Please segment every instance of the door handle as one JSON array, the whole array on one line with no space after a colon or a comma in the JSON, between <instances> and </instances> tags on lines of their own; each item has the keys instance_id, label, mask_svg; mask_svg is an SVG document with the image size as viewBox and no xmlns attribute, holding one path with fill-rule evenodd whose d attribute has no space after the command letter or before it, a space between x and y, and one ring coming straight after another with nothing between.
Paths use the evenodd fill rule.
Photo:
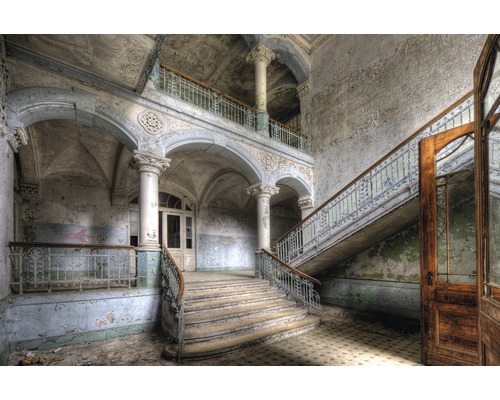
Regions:
<instances>
[{"instance_id":1,"label":"door handle","mask_svg":"<svg viewBox=\"0 0 500 400\"><path fill-rule=\"evenodd\" d=\"M428 272L427 275L427 284L430 286L434 285L433 284L433 274L432 272Z\"/></svg>"}]
</instances>

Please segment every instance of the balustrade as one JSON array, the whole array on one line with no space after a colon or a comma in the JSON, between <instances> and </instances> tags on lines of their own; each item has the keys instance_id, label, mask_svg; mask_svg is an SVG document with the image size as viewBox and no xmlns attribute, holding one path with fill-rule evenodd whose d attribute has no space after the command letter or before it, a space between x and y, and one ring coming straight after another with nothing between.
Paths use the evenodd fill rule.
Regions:
<instances>
[{"instance_id":1,"label":"balustrade","mask_svg":"<svg viewBox=\"0 0 500 400\"><path fill-rule=\"evenodd\" d=\"M133 246L110 246L66 244L33 243L11 242L9 244L11 251L10 255L12 268L11 279L11 288L14 293L22 294L26 292L35 292L61 290L78 290L98 288L105 288L130 287L136 284L136 255Z\"/></svg>"},{"instance_id":2,"label":"balustrade","mask_svg":"<svg viewBox=\"0 0 500 400\"><path fill-rule=\"evenodd\" d=\"M159 88L165 93L170 96L181 100L245 127L253 130L257 130L257 111L249 106L242 103L216 90L180 73L166 66L162 66L159 71ZM305 151L308 145L306 136L274 120L269 120L269 127L270 137L279 142L300 150Z\"/></svg>"},{"instance_id":3,"label":"balustrade","mask_svg":"<svg viewBox=\"0 0 500 400\"><path fill-rule=\"evenodd\" d=\"M344 230L363 218L373 214L375 219L382 207L386 207L389 201L400 198L392 207L396 207L416 196L418 192L418 143L423 138L469 123L473 121L473 98L469 95L437 119L418 131L380 161L356 179L274 243L274 247L277 257L288 263L301 255L338 235ZM473 141L468 141L458 149L450 148L446 149L446 154L456 153L451 157L446 157L439 167L440 171L451 170L460 163L473 161ZM384 209L384 214L389 211Z\"/></svg>"}]
</instances>

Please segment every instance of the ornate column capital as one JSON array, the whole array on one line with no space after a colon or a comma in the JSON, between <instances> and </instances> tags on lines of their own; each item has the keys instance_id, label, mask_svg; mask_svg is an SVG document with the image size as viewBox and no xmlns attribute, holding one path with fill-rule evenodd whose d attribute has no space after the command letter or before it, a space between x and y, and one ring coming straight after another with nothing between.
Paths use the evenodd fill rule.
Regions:
<instances>
[{"instance_id":1,"label":"ornate column capital","mask_svg":"<svg viewBox=\"0 0 500 400\"><path fill-rule=\"evenodd\" d=\"M18 127L14 128L8 129L8 139L11 145L15 152L17 152L18 147L22 145L26 145L28 142L28 135L24 127Z\"/></svg>"},{"instance_id":2,"label":"ornate column capital","mask_svg":"<svg viewBox=\"0 0 500 400\"><path fill-rule=\"evenodd\" d=\"M273 59L274 60L276 57L275 53L274 53L261 44L259 44L253 48L247 56L246 59L247 62L252 63L262 61L266 63L267 67Z\"/></svg>"},{"instance_id":3,"label":"ornate column capital","mask_svg":"<svg viewBox=\"0 0 500 400\"><path fill-rule=\"evenodd\" d=\"M272 186L260 184L259 184L251 186L247 189L247 193L255 198L264 197L269 198L273 195L279 193L279 188Z\"/></svg>"},{"instance_id":4,"label":"ornate column capital","mask_svg":"<svg viewBox=\"0 0 500 400\"><path fill-rule=\"evenodd\" d=\"M299 97L300 98L306 95L310 92L310 86L308 81L305 81L297 86L297 93Z\"/></svg>"},{"instance_id":5,"label":"ornate column capital","mask_svg":"<svg viewBox=\"0 0 500 400\"><path fill-rule=\"evenodd\" d=\"M298 205L301 209L305 209L313 207L313 201L311 197L304 197L298 199Z\"/></svg>"},{"instance_id":6,"label":"ornate column capital","mask_svg":"<svg viewBox=\"0 0 500 400\"><path fill-rule=\"evenodd\" d=\"M134 154L130 162L130 166L140 172L150 172L155 174L159 176L164 170L170 166L170 159L157 156L151 153L138 151L134 151Z\"/></svg>"}]
</instances>

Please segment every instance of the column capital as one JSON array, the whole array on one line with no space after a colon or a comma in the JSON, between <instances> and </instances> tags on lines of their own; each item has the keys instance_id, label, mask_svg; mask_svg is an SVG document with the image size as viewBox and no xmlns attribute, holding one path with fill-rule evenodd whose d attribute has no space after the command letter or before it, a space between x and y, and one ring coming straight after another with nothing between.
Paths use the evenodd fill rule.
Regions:
<instances>
[{"instance_id":1,"label":"column capital","mask_svg":"<svg viewBox=\"0 0 500 400\"><path fill-rule=\"evenodd\" d=\"M275 53L274 53L261 44L259 44L253 48L247 56L246 59L247 62L252 63L262 61L266 63L267 67L273 59L274 60L276 57Z\"/></svg>"},{"instance_id":2,"label":"column capital","mask_svg":"<svg viewBox=\"0 0 500 400\"><path fill-rule=\"evenodd\" d=\"M270 198L271 196L276 194L279 193L279 188L273 186L260 184L257 184L252 186L247 189L247 193L255 198L264 197Z\"/></svg>"},{"instance_id":3,"label":"column capital","mask_svg":"<svg viewBox=\"0 0 500 400\"><path fill-rule=\"evenodd\" d=\"M28 135L24 127L17 127L15 128L8 128L8 139L14 151L17 152L18 148L22 145L26 145L28 142Z\"/></svg>"},{"instance_id":4,"label":"column capital","mask_svg":"<svg viewBox=\"0 0 500 400\"><path fill-rule=\"evenodd\" d=\"M301 209L305 209L313 207L313 201L311 197L304 197L298 199L298 205L300 208Z\"/></svg>"},{"instance_id":5,"label":"column capital","mask_svg":"<svg viewBox=\"0 0 500 400\"><path fill-rule=\"evenodd\" d=\"M170 166L170 159L162 157L160 157L148 152L134 151L133 157L130 162L130 166L140 172L150 172L155 174L159 176L164 170Z\"/></svg>"},{"instance_id":6,"label":"column capital","mask_svg":"<svg viewBox=\"0 0 500 400\"><path fill-rule=\"evenodd\" d=\"M310 92L310 86L308 81L305 81L297 86L297 93L299 97L300 98L306 95Z\"/></svg>"}]
</instances>

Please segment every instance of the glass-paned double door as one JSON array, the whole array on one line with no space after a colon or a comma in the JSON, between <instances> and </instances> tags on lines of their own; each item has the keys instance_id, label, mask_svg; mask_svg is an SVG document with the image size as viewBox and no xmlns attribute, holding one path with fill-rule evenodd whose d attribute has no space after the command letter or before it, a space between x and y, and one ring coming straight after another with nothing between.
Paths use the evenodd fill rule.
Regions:
<instances>
[{"instance_id":1,"label":"glass-paned double door","mask_svg":"<svg viewBox=\"0 0 500 400\"><path fill-rule=\"evenodd\" d=\"M193 220L194 216L190 213L180 212L174 212L169 210L160 211L161 237L162 245L166 245L168 249L181 271L195 271L195 254L193 225Z\"/></svg>"}]
</instances>

